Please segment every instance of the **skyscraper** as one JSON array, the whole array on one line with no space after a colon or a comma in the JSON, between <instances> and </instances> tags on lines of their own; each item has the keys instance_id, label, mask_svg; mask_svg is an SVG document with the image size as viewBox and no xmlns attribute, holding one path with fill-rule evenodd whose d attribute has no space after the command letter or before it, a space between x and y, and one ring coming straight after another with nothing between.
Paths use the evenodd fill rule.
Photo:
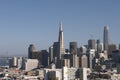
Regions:
<instances>
[{"instance_id":1,"label":"skyscraper","mask_svg":"<svg viewBox=\"0 0 120 80\"><path fill-rule=\"evenodd\" d=\"M91 39L89 40L88 41L88 49L95 49L96 47L96 43L95 39Z\"/></svg>"},{"instance_id":2,"label":"skyscraper","mask_svg":"<svg viewBox=\"0 0 120 80\"><path fill-rule=\"evenodd\" d=\"M70 53L75 54L77 54L77 42L70 42Z\"/></svg>"},{"instance_id":3,"label":"skyscraper","mask_svg":"<svg viewBox=\"0 0 120 80\"><path fill-rule=\"evenodd\" d=\"M104 50L108 50L109 38L109 28L110 27L106 26L104 28L104 36L103 41L104 45L103 43L104 47Z\"/></svg>"},{"instance_id":4,"label":"skyscraper","mask_svg":"<svg viewBox=\"0 0 120 80\"><path fill-rule=\"evenodd\" d=\"M87 54L83 54L81 58L81 67L83 68L87 68L88 66L88 59L86 55Z\"/></svg>"},{"instance_id":5,"label":"skyscraper","mask_svg":"<svg viewBox=\"0 0 120 80\"><path fill-rule=\"evenodd\" d=\"M108 57L112 57L112 52L116 50L117 48L116 44L109 44L108 47L108 51L107 49L108 55Z\"/></svg>"},{"instance_id":6,"label":"skyscraper","mask_svg":"<svg viewBox=\"0 0 120 80\"><path fill-rule=\"evenodd\" d=\"M89 58L88 56L89 62L88 60L89 66L89 68L92 69L94 68L95 62L95 49L90 49L88 53L89 53Z\"/></svg>"},{"instance_id":7,"label":"skyscraper","mask_svg":"<svg viewBox=\"0 0 120 80\"><path fill-rule=\"evenodd\" d=\"M48 54L47 50L41 50L40 55L41 53L42 58L41 59L41 65L44 67L48 66L48 58L49 52Z\"/></svg>"},{"instance_id":8,"label":"skyscraper","mask_svg":"<svg viewBox=\"0 0 120 80\"><path fill-rule=\"evenodd\" d=\"M49 63L52 63L54 58L53 55L53 46L50 46L49 49Z\"/></svg>"},{"instance_id":9,"label":"skyscraper","mask_svg":"<svg viewBox=\"0 0 120 80\"><path fill-rule=\"evenodd\" d=\"M102 52L102 46L99 39L98 41L97 39L97 54Z\"/></svg>"},{"instance_id":10,"label":"skyscraper","mask_svg":"<svg viewBox=\"0 0 120 80\"><path fill-rule=\"evenodd\" d=\"M36 49L34 45L32 44L31 43L28 49L28 58L31 59L33 58L33 53L36 52Z\"/></svg>"},{"instance_id":11,"label":"skyscraper","mask_svg":"<svg viewBox=\"0 0 120 80\"><path fill-rule=\"evenodd\" d=\"M59 50L58 55L58 59L62 59L63 55L65 54L64 43L64 37L62 27L62 23L60 23L59 36L58 41L59 45L58 50Z\"/></svg>"},{"instance_id":12,"label":"skyscraper","mask_svg":"<svg viewBox=\"0 0 120 80\"><path fill-rule=\"evenodd\" d=\"M59 49L59 43L58 42L54 42L53 47L53 59L55 59L55 57L59 57L58 54L59 56L58 52L59 54L58 50L59 51L58 47Z\"/></svg>"},{"instance_id":13,"label":"skyscraper","mask_svg":"<svg viewBox=\"0 0 120 80\"><path fill-rule=\"evenodd\" d=\"M97 39L97 51L95 56L97 57L95 58L99 58L99 53L103 52L102 51L102 46L99 39L98 41Z\"/></svg>"},{"instance_id":14,"label":"skyscraper","mask_svg":"<svg viewBox=\"0 0 120 80\"><path fill-rule=\"evenodd\" d=\"M71 62L72 65L70 66L75 67L79 67L79 60L78 53L77 42L70 42L70 53L72 54L72 58L70 62Z\"/></svg>"}]
</instances>

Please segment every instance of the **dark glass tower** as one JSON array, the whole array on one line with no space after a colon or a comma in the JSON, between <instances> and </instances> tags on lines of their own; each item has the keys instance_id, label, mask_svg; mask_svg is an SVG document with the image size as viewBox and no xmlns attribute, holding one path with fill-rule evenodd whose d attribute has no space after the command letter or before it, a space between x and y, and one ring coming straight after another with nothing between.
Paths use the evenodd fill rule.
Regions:
<instances>
[{"instance_id":1,"label":"dark glass tower","mask_svg":"<svg viewBox=\"0 0 120 80\"><path fill-rule=\"evenodd\" d=\"M59 54L58 55L59 51L58 53L59 49L58 50L59 45L58 47L59 43L58 42L54 42L53 47L53 59L55 59L55 57L60 57L58 56Z\"/></svg>"},{"instance_id":2,"label":"dark glass tower","mask_svg":"<svg viewBox=\"0 0 120 80\"><path fill-rule=\"evenodd\" d=\"M88 49L95 49L96 47L95 48L96 43L95 39L92 39L88 40Z\"/></svg>"},{"instance_id":3,"label":"dark glass tower","mask_svg":"<svg viewBox=\"0 0 120 80\"><path fill-rule=\"evenodd\" d=\"M33 58L33 53L36 52L36 49L34 45L32 44L31 43L28 49L28 58L31 59Z\"/></svg>"},{"instance_id":4,"label":"dark glass tower","mask_svg":"<svg viewBox=\"0 0 120 80\"><path fill-rule=\"evenodd\" d=\"M77 54L77 42L70 42L70 53L73 54Z\"/></svg>"},{"instance_id":5,"label":"dark glass tower","mask_svg":"<svg viewBox=\"0 0 120 80\"><path fill-rule=\"evenodd\" d=\"M71 61L71 66L74 67L79 67L79 62L78 53L77 42L70 42L70 52L72 56L72 59L69 60L71 60L70 63Z\"/></svg>"},{"instance_id":6,"label":"dark glass tower","mask_svg":"<svg viewBox=\"0 0 120 80\"><path fill-rule=\"evenodd\" d=\"M104 38L103 38L104 50L108 50L109 38L109 28L110 27L106 26L104 28Z\"/></svg>"}]
</instances>

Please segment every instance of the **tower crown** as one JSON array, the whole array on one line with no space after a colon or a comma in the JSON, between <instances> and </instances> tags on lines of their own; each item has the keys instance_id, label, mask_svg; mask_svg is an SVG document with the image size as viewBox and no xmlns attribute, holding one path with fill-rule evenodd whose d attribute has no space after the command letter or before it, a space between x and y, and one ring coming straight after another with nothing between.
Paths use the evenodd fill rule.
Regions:
<instances>
[{"instance_id":1,"label":"tower crown","mask_svg":"<svg viewBox=\"0 0 120 80\"><path fill-rule=\"evenodd\" d=\"M60 24L60 29L58 30L62 31L62 21Z\"/></svg>"},{"instance_id":2,"label":"tower crown","mask_svg":"<svg viewBox=\"0 0 120 80\"><path fill-rule=\"evenodd\" d=\"M58 42L64 42L63 32L62 23L61 21L59 29L59 35Z\"/></svg>"}]
</instances>

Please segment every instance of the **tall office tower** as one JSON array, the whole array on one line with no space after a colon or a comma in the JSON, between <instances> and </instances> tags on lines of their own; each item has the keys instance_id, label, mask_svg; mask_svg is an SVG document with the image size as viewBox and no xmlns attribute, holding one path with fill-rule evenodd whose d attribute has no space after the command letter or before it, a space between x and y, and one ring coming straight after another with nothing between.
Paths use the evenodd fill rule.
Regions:
<instances>
[{"instance_id":1,"label":"tall office tower","mask_svg":"<svg viewBox=\"0 0 120 80\"><path fill-rule=\"evenodd\" d=\"M90 49L88 53L89 55L89 68L92 69L94 68L95 62L95 49Z\"/></svg>"},{"instance_id":2,"label":"tall office tower","mask_svg":"<svg viewBox=\"0 0 120 80\"><path fill-rule=\"evenodd\" d=\"M96 43L95 39L91 39L89 40L88 41L88 49L95 49L96 47Z\"/></svg>"},{"instance_id":3,"label":"tall office tower","mask_svg":"<svg viewBox=\"0 0 120 80\"><path fill-rule=\"evenodd\" d=\"M77 47L77 42L70 42L70 52L72 55L72 60L71 60L73 68L74 67L79 67L79 60Z\"/></svg>"},{"instance_id":4,"label":"tall office tower","mask_svg":"<svg viewBox=\"0 0 120 80\"><path fill-rule=\"evenodd\" d=\"M54 42L53 47L53 59L55 63L57 58L58 57L59 49L59 42Z\"/></svg>"},{"instance_id":5,"label":"tall office tower","mask_svg":"<svg viewBox=\"0 0 120 80\"><path fill-rule=\"evenodd\" d=\"M41 59L41 64L44 66L42 67L47 67L48 65L48 58L49 52L48 54L47 50L41 50L41 54L42 58Z\"/></svg>"},{"instance_id":6,"label":"tall office tower","mask_svg":"<svg viewBox=\"0 0 120 80\"><path fill-rule=\"evenodd\" d=\"M108 47L108 51L107 49L108 55L108 57L111 58L112 56L112 52L116 50L117 48L116 44L109 44Z\"/></svg>"},{"instance_id":7,"label":"tall office tower","mask_svg":"<svg viewBox=\"0 0 120 80\"><path fill-rule=\"evenodd\" d=\"M36 53L36 49L34 45L32 44L31 43L28 49L28 58L31 59L32 59L33 56L32 55L35 51Z\"/></svg>"},{"instance_id":8,"label":"tall office tower","mask_svg":"<svg viewBox=\"0 0 120 80\"><path fill-rule=\"evenodd\" d=\"M70 42L70 53L75 54L77 54L77 42Z\"/></svg>"},{"instance_id":9,"label":"tall office tower","mask_svg":"<svg viewBox=\"0 0 120 80\"><path fill-rule=\"evenodd\" d=\"M18 62L17 64L18 57L17 59L17 57L13 57L12 60L12 67L17 67Z\"/></svg>"},{"instance_id":10,"label":"tall office tower","mask_svg":"<svg viewBox=\"0 0 120 80\"><path fill-rule=\"evenodd\" d=\"M99 58L99 53L103 52L102 51L102 46L99 39L98 41L97 39L97 47L96 58Z\"/></svg>"},{"instance_id":11,"label":"tall office tower","mask_svg":"<svg viewBox=\"0 0 120 80\"><path fill-rule=\"evenodd\" d=\"M86 54L87 50L87 48L83 46L79 48L79 53L82 54Z\"/></svg>"},{"instance_id":12,"label":"tall office tower","mask_svg":"<svg viewBox=\"0 0 120 80\"><path fill-rule=\"evenodd\" d=\"M18 57L17 64L17 68L20 69L22 68L24 58L22 57Z\"/></svg>"},{"instance_id":13,"label":"tall office tower","mask_svg":"<svg viewBox=\"0 0 120 80\"><path fill-rule=\"evenodd\" d=\"M51 64L52 63L54 58L53 57L53 46L50 46L49 49L49 64Z\"/></svg>"},{"instance_id":14,"label":"tall office tower","mask_svg":"<svg viewBox=\"0 0 120 80\"><path fill-rule=\"evenodd\" d=\"M120 50L114 50L112 53L112 59L116 64L120 64Z\"/></svg>"},{"instance_id":15,"label":"tall office tower","mask_svg":"<svg viewBox=\"0 0 120 80\"><path fill-rule=\"evenodd\" d=\"M88 66L88 59L86 55L87 54L83 54L81 58L81 67L83 68L87 68Z\"/></svg>"},{"instance_id":16,"label":"tall office tower","mask_svg":"<svg viewBox=\"0 0 120 80\"><path fill-rule=\"evenodd\" d=\"M101 45L100 40L97 40L97 53L101 53L102 51L102 43Z\"/></svg>"},{"instance_id":17,"label":"tall office tower","mask_svg":"<svg viewBox=\"0 0 120 80\"><path fill-rule=\"evenodd\" d=\"M65 54L64 56L64 60L63 65L69 68L70 68L70 64L71 54Z\"/></svg>"},{"instance_id":18,"label":"tall office tower","mask_svg":"<svg viewBox=\"0 0 120 80\"><path fill-rule=\"evenodd\" d=\"M104 50L108 50L109 38L109 28L110 27L106 26L104 28L104 36L103 40Z\"/></svg>"},{"instance_id":19,"label":"tall office tower","mask_svg":"<svg viewBox=\"0 0 120 80\"><path fill-rule=\"evenodd\" d=\"M65 53L64 44L64 37L62 27L62 23L60 23L59 36L58 41L59 45L58 50L59 51L58 54L58 58L60 61Z\"/></svg>"}]
</instances>

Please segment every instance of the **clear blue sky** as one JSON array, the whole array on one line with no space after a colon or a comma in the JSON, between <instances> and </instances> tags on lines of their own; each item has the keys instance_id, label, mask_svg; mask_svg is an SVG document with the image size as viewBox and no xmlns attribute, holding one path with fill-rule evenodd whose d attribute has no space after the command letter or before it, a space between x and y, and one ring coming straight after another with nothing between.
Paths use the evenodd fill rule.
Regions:
<instances>
[{"instance_id":1,"label":"clear blue sky","mask_svg":"<svg viewBox=\"0 0 120 80\"><path fill-rule=\"evenodd\" d=\"M120 32L120 0L0 0L0 55L4 54L5 56L8 52L9 55L27 55L28 53L28 48L29 44L35 44L35 45L38 50L47 49L56 41L58 40L59 23L62 21L64 33L65 43L65 47L68 48L69 46L69 42L72 41L77 41L79 46L79 47L85 44L87 44L88 39L91 39L90 35L92 34L94 39L99 39L103 40L103 27L107 24L110 28L110 39L112 43L116 43L116 44L120 43L120 36L119 38Z\"/></svg>"}]
</instances>

